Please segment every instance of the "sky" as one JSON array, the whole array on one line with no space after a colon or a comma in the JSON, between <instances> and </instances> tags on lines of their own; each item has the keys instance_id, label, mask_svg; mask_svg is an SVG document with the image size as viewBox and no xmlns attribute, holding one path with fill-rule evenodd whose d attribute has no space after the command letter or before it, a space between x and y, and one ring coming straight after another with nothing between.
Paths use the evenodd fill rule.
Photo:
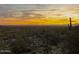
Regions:
<instances>
[{"instance_id":1,"label":"sky","mask_svg":"<svg viewBox=\"0 0 79 59\"><path fill-rule=\"evenodd\" d=\"M71 17L72 19L72 23L75 24L79 24L79 5L77 4L0 4L0 25L34 25L32 24L37 25L37 24L40 25L49 25L62 24L60 25L64 24L68 24L69 23L68 18Z\"/></svg>"}]
</instances>

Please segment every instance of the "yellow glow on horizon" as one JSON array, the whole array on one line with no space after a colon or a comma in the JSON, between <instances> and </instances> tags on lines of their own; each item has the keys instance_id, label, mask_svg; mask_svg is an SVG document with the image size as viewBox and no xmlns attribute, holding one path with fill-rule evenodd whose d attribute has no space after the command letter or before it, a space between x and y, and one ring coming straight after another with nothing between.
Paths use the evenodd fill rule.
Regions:
<instances>
[{"instance_id":1,"label":"yellow glow on horizon","mask_svg":"<svg viewBox=\"0 0 79 59\"><path fill-rule=\"evenodd\" d=\"M24 19L19 19L21 20L14 18L9 18L11 19L7 18L9 19L5 18L5 20L3 17L3 20L0 20L0 25L65 25L69 24L69 20L66 18L56 20L58 19L26 19L28 20ZM76 20L72 19L72 24L79 24L79 20Z\"/></svg>"}]
</instances>

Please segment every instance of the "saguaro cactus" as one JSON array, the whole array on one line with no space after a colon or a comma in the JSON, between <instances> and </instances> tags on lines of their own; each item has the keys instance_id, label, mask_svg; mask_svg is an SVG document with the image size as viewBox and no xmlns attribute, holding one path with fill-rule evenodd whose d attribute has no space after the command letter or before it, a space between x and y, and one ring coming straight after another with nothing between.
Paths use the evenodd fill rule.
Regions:
<instances>
[{"instance_id":1,"label":"saguaro cactus","mask_svg":"<svg viewBox=\"0 0 79 59\"><path fill-rule=\"evenodd\" d=\"M69 28L70 32L72 28L72 21L70 16L69 18Z\"/></svg>"}]
</instances>

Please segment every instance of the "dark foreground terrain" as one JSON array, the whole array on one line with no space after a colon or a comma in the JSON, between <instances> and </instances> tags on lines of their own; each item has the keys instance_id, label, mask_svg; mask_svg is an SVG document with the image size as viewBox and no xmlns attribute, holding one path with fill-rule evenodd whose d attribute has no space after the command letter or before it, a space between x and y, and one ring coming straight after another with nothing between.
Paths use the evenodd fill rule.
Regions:
<instances>
[{"instance_id":1,"label":"dark foreground terrain","mask_svg":"<svg viewBox=\"0 0 79 59\"><path fill-rule=\"evenodd\" d=\"M43 54L71 54L75 53L78 54L79 52L79 26L74 26L70 32L67 26L0 26L0 53L8 53L12 54L10 53L19 54L40 54L38 53Z\"/></svg>"}]
</instances>

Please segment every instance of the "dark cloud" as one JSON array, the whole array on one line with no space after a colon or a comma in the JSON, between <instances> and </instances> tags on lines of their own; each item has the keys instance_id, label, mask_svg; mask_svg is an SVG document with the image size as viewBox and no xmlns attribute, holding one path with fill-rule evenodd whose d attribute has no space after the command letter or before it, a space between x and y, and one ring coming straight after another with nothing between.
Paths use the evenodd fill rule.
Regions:
<instances>
[{"instance_id":1,"label":"dark cloud","mask_svg":"<svg viewBox=\"0 0 79 59\"><path fill-rule=\"evenodd\" d=\"M75 13L75 14L79 12L79 5L73 5L73 4L70 5L69 4L0 4L0 17L8 18L7 17L17 17L17 18L43 18L44 16L42 15L44 12L47 12L48 13L48 12L51 12L53 14L58 16L62 16L62 14L61 13L65 12L62 10L67 9L66 11L70 10L70 11L73 11L73 13ZM54 14L55 12L61 12L57 14ZM39 13L35 13L35 12L39 12ZM59 11L62 11L62 12ZM63 8L65 8L63 9ZM76 8L75 7L76 7ZM75 9L74 8L75 8ZM41 12L42 11L42 12ZM40 12L41 12L41 13ZM44 15L45 15L45 14Z\"/></svg>"}]
</instances>

